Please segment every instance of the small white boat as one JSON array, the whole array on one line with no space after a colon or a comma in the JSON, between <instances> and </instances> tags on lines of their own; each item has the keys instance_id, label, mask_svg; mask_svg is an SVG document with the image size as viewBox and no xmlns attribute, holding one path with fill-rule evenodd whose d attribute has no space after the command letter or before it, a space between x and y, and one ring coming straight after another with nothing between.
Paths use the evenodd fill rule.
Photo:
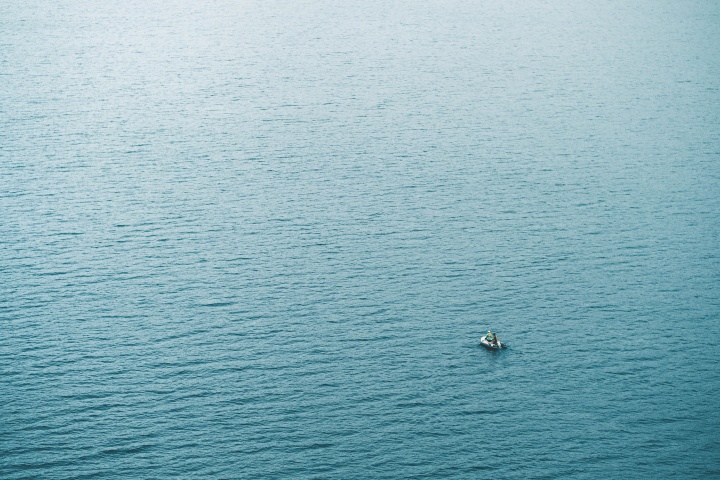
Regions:
<instances>
[{"instance_id":1,"label":"small white boat","mask_svg":"<svg viewBox=\"0 0 720 480\"><path fill-rule=\"evenodd\" d=\"M488 340L486 336L482 336L480 343L486 348L492 350L498 350L503 348L507 348L507 345L499 341L496 343L491 342L493 341Z\"/></svg>"}]
</instances>

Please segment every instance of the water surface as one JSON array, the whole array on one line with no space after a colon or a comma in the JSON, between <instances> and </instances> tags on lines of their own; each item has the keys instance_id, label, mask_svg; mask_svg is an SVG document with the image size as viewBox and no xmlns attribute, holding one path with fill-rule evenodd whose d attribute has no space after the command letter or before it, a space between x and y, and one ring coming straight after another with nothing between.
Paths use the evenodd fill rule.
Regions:
<instances>
[{"instance_id":1,"label":"water surface","mask_svg":"<svg viewBox=\"0 0 720 480\"><path fill-rule=\"evenodd\" d=\"M306 1L118 2L5 2L0 14L0 477L9 478L709 478L720 475L720 382L717 377L720 342L720 8L711 2L639 1L585 5L554 1ZM511 348L487 353L477 342L489 327Z\"/></svg>"}]
</instances>

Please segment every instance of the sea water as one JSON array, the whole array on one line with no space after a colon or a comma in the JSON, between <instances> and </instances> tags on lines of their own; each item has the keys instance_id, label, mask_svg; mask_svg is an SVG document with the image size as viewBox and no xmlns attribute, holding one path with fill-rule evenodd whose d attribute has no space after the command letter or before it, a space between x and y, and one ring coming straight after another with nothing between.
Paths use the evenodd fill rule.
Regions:
<instances>
[{"instance_id":1,"label":"sea water","mask_svg":"<svg viewBox=\"0 0 720 480\"><path fill-rule=\"evenodd\" d=\"M649 0L635 2L334 0L64 1L11 0L0 5L0 478L68 478L342 479L401 478L711 478L720 476L720 12L717 2ZM490 329L509 349L486 352L478 342Z\"/></svg>"}]
</instances>

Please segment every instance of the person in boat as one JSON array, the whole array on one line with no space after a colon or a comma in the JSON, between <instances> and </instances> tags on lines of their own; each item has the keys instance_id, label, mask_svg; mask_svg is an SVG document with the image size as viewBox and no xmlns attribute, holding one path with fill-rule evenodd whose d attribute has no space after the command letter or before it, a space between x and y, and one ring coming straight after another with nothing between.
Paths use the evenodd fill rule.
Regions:
<instances>
[{"instance_id":1,"label":"person in boat","mask_svg":"<svg viewBox=\"0 0 720 480\"><path fill-rule=\"evenodd\" d=\"M487 341L491 341L493 337L490 331L489 330L486 336Z\"/></svg>"},{"instance_id":2,"label":"person in boat","mask_svg":"<svg viewBox=\"0 0 720 480\"><path fill-rule=\"evenodd\" d=\"M491 342L494 345L499 345L499 341L497 335L498 334L494 334L493 338Z\"/></svg>"}]
</instances>

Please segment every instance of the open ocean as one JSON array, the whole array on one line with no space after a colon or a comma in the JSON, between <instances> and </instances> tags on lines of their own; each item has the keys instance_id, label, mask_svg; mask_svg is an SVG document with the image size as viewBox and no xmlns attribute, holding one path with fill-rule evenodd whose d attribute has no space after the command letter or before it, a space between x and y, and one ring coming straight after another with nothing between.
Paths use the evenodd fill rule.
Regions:
<instances>
[{"instance_id":1,"label":"open ocean","mask_svg":"<svg viewBox=\"0 0 720 480\"><path fill-rule=\"evenodd\" d=\"M0 3L0 479L13 479L669 479L720 478L720 3L713 1L407 0L67 1L9 0ZM485 351L478 340L490 328L510 347L502 352Z\"/></svg>"}]
</instances>

